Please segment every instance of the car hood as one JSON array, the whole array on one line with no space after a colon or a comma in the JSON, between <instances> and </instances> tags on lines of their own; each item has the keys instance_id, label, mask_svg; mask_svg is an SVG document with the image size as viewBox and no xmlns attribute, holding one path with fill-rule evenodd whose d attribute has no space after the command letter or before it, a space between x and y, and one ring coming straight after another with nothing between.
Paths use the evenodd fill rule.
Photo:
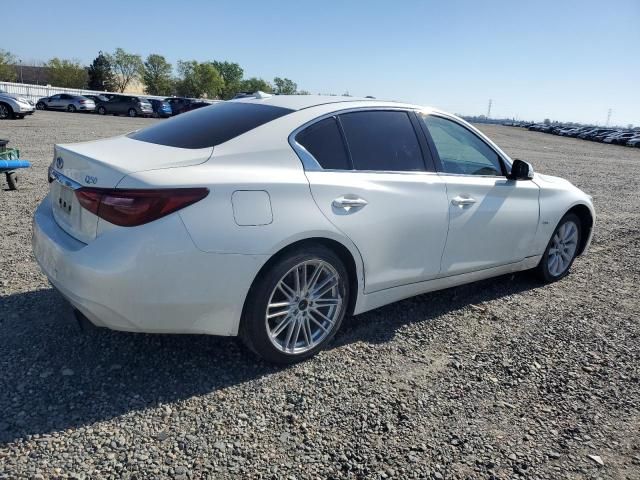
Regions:
<instances>
[{"instance_id":1,"label":"car hood","mask_svg":"<svg viewBox=\"0 0 640 480\"><path fill-rule=\"evenodd\" d=\"M5 98L12 99L17 101L17 96L11 94L0 92L0 98Z\"/></svg>"}]
</instances>

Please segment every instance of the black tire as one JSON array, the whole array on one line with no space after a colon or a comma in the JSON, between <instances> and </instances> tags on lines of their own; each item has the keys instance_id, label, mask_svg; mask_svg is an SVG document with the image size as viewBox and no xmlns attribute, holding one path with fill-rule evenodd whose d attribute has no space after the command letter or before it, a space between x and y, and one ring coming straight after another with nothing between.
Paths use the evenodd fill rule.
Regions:
<instances>
[{"instance_id":1,"label":"black tire","mask_svg":"<svg viewBox=\"0 0 640 480\"><path fill-rule=\"evenodd\" d=\"M71 113L75 113L77 110L75 106L71 104L67 106L67 111Z\"/></svg>"},{"instance_id":2,"label":"black tire","mask_svg":"<svg viewBox=\"0 0 640 480\"><path fill-rule=\"evenodd\" d=\"M47 108L46 104L43 102L38 102L36 105L36 109L39 110L46 110Z\"/></svg>"},{"instance_id":3,"label":"black tire","mask_svg":"<svg viewBox=\"0 0 640 480\"><path fill-rule=\"evenodd\" d=\"M326 346L333 338L340 327L348 307L349 297L349 282L348 273L342 261L332 250L320 245L315 245L293 250L278 259L256 278L247 296L241 322L239 335L246 346L261 358L269 362L279 364L293 364L312 357ZM342 299L342 303L332 326L324 338L312 348L301 353L286 353L276 347L271 341L267 327L265 316L272 293L282 278L296 266L304 261L320 260L331 265L338 275L338 281L337 288Z\"/></svg>"},{"instance_id":4,"label":"black tire","mask_svg":"<svg viewBox=\"0 0 640 480\"><path fill-rule=\"evenodd\" d=\"M18 177L16 173L14 172L7 172L6 175L6 180L10 191L11 190L16 190L18 186Z\"/></svg>"},{"instance_id":5,"label":"black tire","mask_svg":"<svg viewBox=\"0 0 640 480\"><path fill-rule=\"evenodd\" d=\"M567 213L559 222L553 232L542 257L538 265L535 270L535 272L539 279L546 283L551 283L559 280L567 276L576 257L581 243L582 237L581 222L578 216L573 213ZM577 227L577 244L575 252L563 272L557 275L552 274L549 269L549 259L550 249L552 248L554 237L563 225L569 221L573 222Z\"/></svg>"},{"instance_id":6,"label":"black tire","mask_svg":"<svg viewBox=\"0 0 640 480\"><path fill-rule=\"evenodd\" d=\"M14 118L17 119L24 119L25 117L25 115L23 114L15 114L14 112Z\"/></svg>"},{"instance_id":7,"label":"black tire","mask_svg":"<svg viewBox=\"0 0 640 480\"><path fill-rule=\"evenodd\" d=\"M106 115L106 108L103 106L99 106L97 110L97 113L100 115Z\"/></svg>"},{"instance_id":8,"label":"black tire","mask_svg":"<svg viewBox=\"0 0 640 480\"><path fill-rule=\"evenodd\" d=\"M127 113L129 117L136 117L137 115L137 113L135 109L134 108L130 108Z\"/></svg>"},{"instance_id":9,"label":"black tire","mask_svg":"<svg viewBox=\"0 0 640 480\"><path fill-rule=\"evenodd\" d=\"M12 108L9 104L2 102L0 102L0 120L9 119L13 118L14 113Z\"/></svg>"}]
</instances>

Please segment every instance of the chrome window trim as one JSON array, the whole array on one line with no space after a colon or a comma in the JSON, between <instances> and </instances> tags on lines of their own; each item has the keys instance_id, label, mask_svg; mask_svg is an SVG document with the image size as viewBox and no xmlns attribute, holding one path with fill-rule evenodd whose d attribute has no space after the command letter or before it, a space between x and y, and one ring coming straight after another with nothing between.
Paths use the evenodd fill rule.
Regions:
<instances>
[{"instance_id":1,"label":"chrome window trim","mask_svg":"<svg viewBox=\"0 0 640 480\"><path fill-rule=\"evenodd\" d=\"M310 126L325 119L348 113L366 111L389 111L418 112L422 111L417 108L408 107L382 106L379 107L371 106L365 107L355 107L333 111L314 118L298 127L289 134L288 138L288 142L298 156L302 163L305 171L316 171L331 172L352 173L413 174L421 174L423 173L434 174L438 173L425 170L408 171L402 170L398 171L367 170L326 169L322 168L318 161L307 151L305 147L299 144L295 139L298 133ZM419 133L415 132L417 138Z\"/></svg>"},{"instance_id":2,"label":"chrome window trim","mask_svg":"<svg viewBox=\"0 0 640 480\"><path fill-rule=\"evenodd\" d=\"M63 185L72 189L76 190L83 187L83 185L53 169L51 171L51 177Z\"/></svg>"}]
</instances>

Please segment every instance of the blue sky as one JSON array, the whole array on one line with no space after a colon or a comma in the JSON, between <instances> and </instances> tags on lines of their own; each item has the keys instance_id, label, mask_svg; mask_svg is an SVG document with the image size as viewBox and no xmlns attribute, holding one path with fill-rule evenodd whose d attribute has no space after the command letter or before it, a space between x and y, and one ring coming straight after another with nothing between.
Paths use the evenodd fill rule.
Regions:
<instances>
[{"instance_id":1,"label":"blue sky","mask_svg":"<svg viewBox=\"0 0 640 480\"><path fill-rule=\"evenodd\" d=\"M608 108L612 109L612 123L640 125L640 0L500 1L411 1L326 1L314 2L273 0L269 2L182 1L156 0L152 2L113 0L104 4L75 0L63 2L7 0L2 7L3 18L32 20L3 22L0 46L27 62L57 57L74 58L89 63L99 50L113 51L117 46L142 55L161 53L169 60L228 60L238 62L245 70L245 76L257 76L270 80L275 76L286 76L311 93L345 93L413 102L465 114L486 114L488 99L493 99L492 116L540 120L544 118L605 123Z\"/></svg>"}]
</instances>

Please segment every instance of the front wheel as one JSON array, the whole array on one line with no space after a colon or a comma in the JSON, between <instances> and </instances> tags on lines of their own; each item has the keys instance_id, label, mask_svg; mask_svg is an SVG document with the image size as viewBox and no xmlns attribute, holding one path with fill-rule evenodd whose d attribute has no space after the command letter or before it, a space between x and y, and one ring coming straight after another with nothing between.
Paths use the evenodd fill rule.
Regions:
<instances>
[{"instance_id":1,"label":"front wheel","mask_svg":"<svg viewBox=\"0 0 640 480\"><path fill-rule=\"evenodd\" d=\"M338 256L328 248L319 245L293 251L278 260L263 274L256 281L252 287L247 298L241 326L241 338L250 349L267 361L282 364L296 363L314 355L331 341L341 324L346 312L349 296L349 284L347 270Z\"/></svg>"},{"instance_id":2,"label":"front wheel","mask_svg":"<svg viewBox=\"0 0 640 480\"><path fill-rule=\"evenodd\" d=\"M10 105L4 103L0 103L0 119L8 119L12 118L13 114L13 111Z\"/></svg>"},{"instance_id":3,"label":"front wheel","mask_svg":"<svg viewBox=\"0 0 640 480\"><path fill-rule=\"evenodd\" d=\"M553 282L562 278L568 274L577 254L581 238L581 223L579 218L574 213L568 213L559 222L551 238L536 270L539 277L546 282Z\"/></svg>"},{"instance_id":4,"label":"front wheel","mask_svg":"<svg viewBox=\"0 0 640 480\"><path fill-rule=\"evenodd\" d=\"M36 109L39 110L46 110L46 104L42 102L38 102L36 105Z\"/></svg>"}]
</instances>

